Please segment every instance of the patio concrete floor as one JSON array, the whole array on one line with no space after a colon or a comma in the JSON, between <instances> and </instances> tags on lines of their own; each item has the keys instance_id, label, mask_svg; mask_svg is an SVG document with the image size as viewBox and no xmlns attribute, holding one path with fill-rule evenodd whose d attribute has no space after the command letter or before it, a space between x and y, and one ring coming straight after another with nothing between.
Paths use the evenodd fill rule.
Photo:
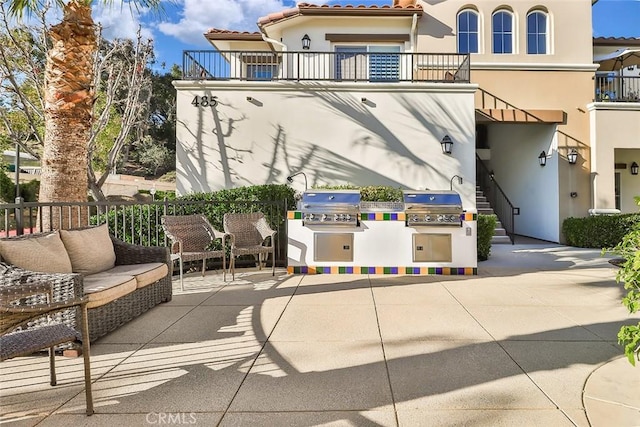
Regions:
<instances>
[{"instance_id":1,"label":"patio concrete floor","mask_svg":"<svg viewBox=\"0 0 640 427\"><path fill-rule=\"evenodd\" d=\"M48 383L48 360L41 355L14 359L0 363L0 423L22 426L131 426L185 424L207 426L513 426L631 426L640 424L640 366L634 369L623 357L615 337L620 326L637 322L620 303L625 290L614 281L616 271L599 252L530 241L513 245L494 245L490 260L480 263L478 276L289 275L279 270L273 278L268 271L242 270L233 282L223 282L219 271L186 274L184 293L174 276L174 298L92 344L92 371L96 415L85 417L81 358L58 358L59 385L52 388Z\"/></svg>"}]
</instances>

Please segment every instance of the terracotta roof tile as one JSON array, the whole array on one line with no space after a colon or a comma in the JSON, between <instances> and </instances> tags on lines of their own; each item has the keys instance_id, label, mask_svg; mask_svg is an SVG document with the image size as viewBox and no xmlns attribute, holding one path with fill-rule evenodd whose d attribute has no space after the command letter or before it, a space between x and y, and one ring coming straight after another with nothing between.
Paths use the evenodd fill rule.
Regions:
<instances>
[{"instance_id":1,"label":"terracotta roof tile","mask_svg":"<svg viewBox=\"0 0 640 427\"><path fill-rule=\"evenodd\" d=\"M640 46L640 38L632 37L593 37L593 44L597 46L623 46L631 47Z\"/></svg>"},{"instance_id":2,"label":"terracotta roof tile","mask_svg":"<svg viewBox=\"0 0 640 427\"><path fill-rule=\"evenodd\" d=\"M262 36L260 32L255 32L239 31L211 28L204 33L205 38L212 40L218 39L231 40L261 40Z\"/></svg>"},{"instance_id":3,"label":"terracotta roof tile","mask_svg":"<svg viewBox=\"0 0 640 427\"><path fill-rule=\"evenodd\" d=\"M370 14L384 14L388 12L389 14L422 13L423 11L422 6L417 4L407 6L395 5L385 5L381 6L375 5L354 5L350 4L344 5L328 5L326 4L318 5L310 3L299 3L296 8L286 9L282 11L273 13L258 19L258 25L261 26L267 24L271 24L291 17L308 14L309 15L326 13L339 15L360 14L365 15Z\"/></svg>"}]
</instances>

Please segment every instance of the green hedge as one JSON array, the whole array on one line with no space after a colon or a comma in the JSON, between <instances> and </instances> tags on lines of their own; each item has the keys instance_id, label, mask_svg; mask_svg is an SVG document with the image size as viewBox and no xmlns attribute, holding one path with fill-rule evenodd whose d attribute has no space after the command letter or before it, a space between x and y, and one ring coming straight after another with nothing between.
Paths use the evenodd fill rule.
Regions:
<instances>
[{"instance_id":1,"label":"green hedge","mask_svg":"<svg viewBox=\"0 0 640 427\"><path fill-rule=\"evenodd\" d=\"M485 215L479 214L477 224L477 255L478 261L483 261L488 259L491 251L491 241L494 234L497 221L496 215Z\"/></svg>"},{"instance_id":2,"label":"green hedge","mask_svg":"<svg viewBox=\"0 0 640 427\"><path fill-rule=\"evenodd\" d=\"M628 232L632 229L634 224L640 223L640 214L635 213L633 214L610 215L594 216L579 218L570 217L564 220L562 227L562 231L565 237L566 243L571 246L586 248L603 248L616 246Z\"/></svg>"},{"instance_id":3,"label":"green hedge","mask_svg":"<svg viewBox=\"0 0 640 427\"><path fill-rule=\"evenodd\" d=\"M366 186L362 187L353 185L326 185L313 188L320 189L347 190L359 190L360 192L361 201L370 202L400 202L403 200L401 188L396 188L388 186Z\"/></svg>"},{"instance_id":4,"label":"green hedge","mask_svg":"<svg viewBox=\"0 0 640 427\"><path fill-rule=\"evenodd\" d=\"M16 186L9 176L4 171L0 169L0 199L6 203L15 203ZM32 180L28 181L20 182L20 193L25 202L35 202L38 200L38 196L40 184L40 180Z\"/></svg>"},{"instance_id":5,"label":"green hedge","mask_svg":"<svg viewBox=\"0 0 640 427\"><path fill-rule=\"evenodd\" d=\"M159 203L155 204L127 206L117 210L112 210L107 213L91 217L91 224L108 223L111 232L123 240L132 243L141 243L145 245L163 245L164 239L164 233L161 227L156 228L160 218L165 212L170 215L204 214L216 229L223 231L223 217L226 212L242 213L260 210L264 213L266 218L274 229L284 230L283 226L286 218L286 211L295 209L295 191L287 185L263 185L257 186L228 189L210 193L193 193L173 199L168 197L167 205ZM286 247L286 240L279 241L280 248ZM285 232L278 234L278 239L286 239ZM186 203L178 205L174 204L173 200ZM161 200L156 192L156 203ZM282 203L286 199L286 209ZM255 202L265 202L264 205ZM266 203L272 201L276 204ZM198 202L191 204L187 202Z\"/></svg>"}]
</instances>

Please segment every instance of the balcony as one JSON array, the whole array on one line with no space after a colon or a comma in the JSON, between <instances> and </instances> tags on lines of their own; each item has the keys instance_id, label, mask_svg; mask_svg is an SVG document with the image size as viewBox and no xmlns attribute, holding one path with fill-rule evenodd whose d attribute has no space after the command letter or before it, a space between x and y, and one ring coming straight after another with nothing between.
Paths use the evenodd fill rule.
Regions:
<instances>
[{"instance_id":1,"label":"balcony","mask_svg":"<svg viewBox=\"0 0 640 427\"><path fill-rule=\"evenodd\" d=\"M470 83L470 62L468 54L443 54L358 51L355 47L353 51L327 52L311 52L307 51L287 52L255 51L215 51L211 50L183 51L183 80L232 80L255 81L323 81L366 82L427 82Z\"/></svg>"},{"instance_id":2,"label":"balcony","mask_svg":"<svg viewBox=\"0 0 640 427\"><path fill-rule=\"evenodd\" d=\"M633 102L640 103L640 76L619 76L610 74L606 75L598 74L594 77L595 83L594 101L599 102Z\"/></svg>"}]
</instances>

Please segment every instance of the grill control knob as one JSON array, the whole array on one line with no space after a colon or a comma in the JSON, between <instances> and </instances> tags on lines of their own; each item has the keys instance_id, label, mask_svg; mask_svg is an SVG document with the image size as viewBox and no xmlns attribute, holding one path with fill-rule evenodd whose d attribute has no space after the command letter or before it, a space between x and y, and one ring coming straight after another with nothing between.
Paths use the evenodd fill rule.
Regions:
<instances>
[{"instance_id":1,"label":"grill control knob","mask_svg":"<svg viewBox=\"0 0 640 427\"><path fill-rule=\"evenodd\" d=\"M327 215L325 214L323 214L321 218L321 222L323 222L327 220Z\"/></svg>"},{"instance_id":2,"label":"grill control knob","mask_svg":"<svg viewBox=\"0 0 640 427\"><path fill-rule=\"evenodd\" d=\"M440 222L444 222L444 220L445 220L443 215L438 215L437 217L437 221Z\"/></svg>"},{"instance_id":3,"label":"grill control knob","mask_svg":"<svg viewBox=\"0 0 640 427\"><path fill-rule=\"evenodd\" d=\"M349 214L347 214L345 219L347 220L345 221L350 221L351 219L351 215Z\"/></svg>"},{"instance_id":4,"label":"grill control knob","mask_svg":"<svg viewBox=\"0 0 640 427\"><path fill-rule=\"evenodd\" d=\"M425 215L425 222L430 222L431 220L431 216L429 215Z\"/></svg>"}]
</instances>

